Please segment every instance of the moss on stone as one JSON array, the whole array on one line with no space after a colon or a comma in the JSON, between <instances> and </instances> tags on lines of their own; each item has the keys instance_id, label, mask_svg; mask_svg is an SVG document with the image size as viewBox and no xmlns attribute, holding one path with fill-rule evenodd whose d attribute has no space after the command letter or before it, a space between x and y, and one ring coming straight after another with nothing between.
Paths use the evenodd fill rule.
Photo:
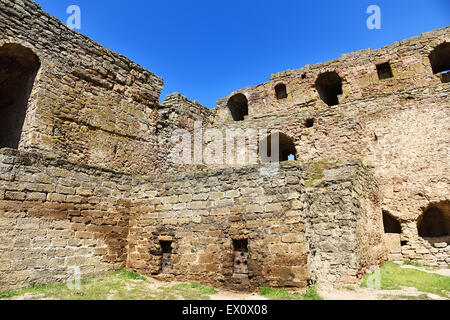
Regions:
<instances>
[{"instance_id":1,"label":"moss on stone","mask_svg":"<svg viewBox=\"0 0 450 320\"><path fill-rule=\"evenodd\" d=\"M321 159L312 162L306 163L304 164L305 172L307 179L305 182L305 188L308 188L313 187L316 181L323 179L324 175L324 170L330 169L336 167L338 161L326 159Z\"/></svg>"}]
</instances>

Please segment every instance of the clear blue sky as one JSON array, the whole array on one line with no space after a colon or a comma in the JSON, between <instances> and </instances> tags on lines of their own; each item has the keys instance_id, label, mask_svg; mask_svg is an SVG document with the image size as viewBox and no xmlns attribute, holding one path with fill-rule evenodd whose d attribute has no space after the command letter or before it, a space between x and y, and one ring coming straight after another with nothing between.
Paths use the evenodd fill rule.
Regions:
<instances>
[{"instance_id":1,"label":"clear blue sky","mask_svg":"<svg viewBox=\"0 0 450 320\"><path fill-rule=\"evenodd\" d=\"M79 5L82 15L82 33L114 51L124 55L163 78L165 82L161 100L168 94L178 92L213 109L218 99L238 89L268 81L271 74L288 69L296 69L308 64L328 61L348 52L369 48L375 49L419 34L434 29L448 26L450 21L450 0L328 0L188 0L182 1L166 0L36 0L47 12L65 22L68 16L65 9L72 4ZM367 7L374 4L381 8L382 30L370 30L366 27Z\"/></svg>"}]
</instances>

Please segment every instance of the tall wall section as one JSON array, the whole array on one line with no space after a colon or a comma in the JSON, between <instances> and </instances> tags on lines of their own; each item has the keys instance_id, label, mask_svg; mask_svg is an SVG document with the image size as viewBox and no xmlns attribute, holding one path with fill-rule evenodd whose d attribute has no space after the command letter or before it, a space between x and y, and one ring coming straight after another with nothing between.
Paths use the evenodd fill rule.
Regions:
<instances>
[{"instance_id":1,"label":"tall wall section","mask_svg":"<svg viewBox=\"0 0 450 320\"><path fill-rule=\"evenodd\" d=\"M197 138L196 128L200 128L210 126L215 117L215 110L211 110L201 105L196 101L191 101L177 92L166 97L159 107L158 114L157 132L159 148L158 157L158 172L181 171L206 168L201 159L196 165L194 160L195 154L199 152L195 147L195 145L202 147L203 142ZM189 160L183 161L181 152L176 152L178 146L183 143L183 138L185 144L189 149Z\"/></svg>"},{"instance_id":2,"label":"tall wall section","mask_svg":"<svg viewBox=\"0 0 450 320\"><path fill-rule=\"evenodd\" d=\"M54 283L66 280L74 276L77 271L74 267L79 269L81 277L104 273L124 266L127 258L127 235L128 235L131 180L129 176L97 168L77 165L65 161L10 149L1 149L0 154L0 292L26 287L32 285Z\"/></svg>"},{"instance_id":3,"label":"tall wall section","mask_svg":"<svg viewBox=\"0 0 450 320\"><path fill-rule=\"evenodd\" d=\"M156 124L158 120L158 102L163 80L130 60L103 47L83 35L72 31L58 20L40 9L40 5L28 0L19 1L3 0L0 3L0 59L3 69L15 69L10 61L26 54L36 57L39 61L32 84L19 144L19 149L23 150L44 152L81 163L112 169L117 169L133 173L150 173L156 171L158 143L156 135ZM27 61L20 61L18 68L26 68ZM2 108L8 108L8 101L2 101Z\"/></svg>"},{"instance_id":4,"label":"tall wall section","mask_svg":"<svg viewBox=\"0 0 450 320\"><path fill-rule=\"evenodd\" d=\"M240 90L219 101L217 110L210 110L178 94L169 95L162 104L157 104L163 80L129 60L100 46L84 36L70 30L31 1L1 0L0 5L0 83L9 83L0 89L0 292L39 283L57 282L69 278L69 266L79 266L83 276L104 272L126 265L144 274L179 280L192 280L235 288L254 288L264 284L302 287L311 282L346 283L354 281L366 267L386 258L382 232L383 212L393 217L400 225L397 253L400 257L437 265L449 265L450 246L441 239L428 239L418 227L425 223L425 213L444 212L444 222L449 212L449 92L448 75L436 74L431 62L434 49L449 43L449 28L440 29L376 50L367 50L345 55L333 61L275 75L268 83ZM286 143L298 161L283 163L275 169L259 164L258 139L266 138L269 130L282 132ZM204 151L218 139L235 140L236 136L227 137L226 131L239 134L252 129L251 141L237 142L234 160L242 159L241 149L254 151L256 156L243 163L225 162L228 151L225 145L215 151L224 157L217 163L205 163ZM233 270L234 242L243 240L248 244L248 276L237 276ZM171 163L171 150L179 145L174 132L186 134L192 162ZM171 272L162 274L163 242L171 242ZM208 129L215 130L218 136L207 136Z\"/></svg>"}]
</instances>

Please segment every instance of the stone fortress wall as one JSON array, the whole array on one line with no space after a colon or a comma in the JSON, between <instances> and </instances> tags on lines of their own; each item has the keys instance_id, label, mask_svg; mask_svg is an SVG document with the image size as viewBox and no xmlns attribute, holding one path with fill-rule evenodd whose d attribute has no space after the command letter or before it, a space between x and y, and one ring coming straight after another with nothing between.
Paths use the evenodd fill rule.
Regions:
<instances>
[{"instance_id":1,"label":"stone fortress wall","mask_svg":"<svg viewBox=\"0 0 450 320\"><path fill-rule=\"evenodd\" d=\"M448 266L450 261L448 241L450 217L449 158L450 117L448 73L450 28L443 28L376 50L365 50L344 55L336 60L274 75L269 82L237 91L218 101L217 109L210 110L176 93L158 103L163 80L129 60L70 30L31 1L0 0L0 174L0 292L33 284L63 281L69 277L68 266L79 266L83 277L126 266L144 274L169 280L196 281L243 290L252 290L262 285L303 287L311 283L338 284L355 282L367 268L388 258L413 260L432 265ZM267 134L257 133L254 139L237 146L233 152L254 151L256 156L243 163L171 163L169 154L177 144L173 132L198 133L198 124L202 124L199 145L204 149L215 142L203 134L208 130L243 132L250 129L280 132L280 151L283 156L292 154L296 161L283 161L273 174L257 154L257 141L267 139ZM246 266L236 267L235 252L244 254Z\"/></svg>"},{"instance_id":2,"label":"stone fortress wall","mask_svg":"<svg viewBox=\"0 0 450 320\"><path fill-rule=\"evenodd\" d=\"M373 176L358 163L350 162L323 171L322 183L314 187L304 188L313 178L314 172L295 162L286 162L271 176L262 174L260 165L226 169L215 169L192 173L140 178L132 192L136 197L133 217L130 221L128 267L147 275L158 276L163 279L191 280L218 285L224 285L234 289L254 289L264 285L305 287L312 279L330 283L342 283L356 278L363 267L367 267L386 258L381 225L381 216L375 213L380 210L377 184ZM249 253L247 275L233 273L233 241L246 240ZM172 268L170 274L161 274L160 241L169 241L172 246Z\"/></svg>"},{"instance_id":3,"label":"stone fortress wall","mask_svg":"<svg viewBox=\"0 0 450 320\"><path fill-rule=\"evenodd\" d=\"M155 134L158 115L158 101L163 82L160 78L128 59L105 48L79 33L73 32L57 19L42 11L36 3L29 1L2 1L0 15L0 46L11 55L17 54L37 57L40 63L31 92L18 149L34 150L85 164L104 167L108 169L121 168L132 173L153 173L156 169L157 140Z\"/></svg>"}]
</instances>

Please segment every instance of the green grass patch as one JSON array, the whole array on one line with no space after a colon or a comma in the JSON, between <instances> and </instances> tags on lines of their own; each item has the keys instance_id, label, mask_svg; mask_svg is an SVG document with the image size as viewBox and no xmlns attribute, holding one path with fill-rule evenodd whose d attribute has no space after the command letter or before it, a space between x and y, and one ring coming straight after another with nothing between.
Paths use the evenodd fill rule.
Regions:
<instances>
[{"instance_id":1,"label":"green grass patch","mask_svg":"<svg viewBox=\"0 0 450 320\"><path fill-rule=\"evenodd\" d=\"M51 285L36 286L5 293L0 295L0 299L8 299L20 296L27 295L27 298L36 299L75 300L178 300L182 299L189 300L206 300L210 299L210 295L217 294L215 289L195 283L191 284L179 284L171 286L160 286L151 283L145 278L133 271L125 269L120 269L105 275L86 278L81 280L80 287L75 289L69 289L66 283Z\"/></svg>"},{"instance_id":2,"label":"green grass patch","mask_svg":"<svg viewBox=\"0 0 450 320\"><path fill-rule=\"evenodd\" d=\"M44 295L48 293L55 292L62 290L66 287L66 284L58 284L56 285L38 285L28 288L21 289L4 293L0 294L0 299L6 299L27 294L34 295L32 296Z\"/></svg>"},{"instance_id":3,"label":"green grass patch","mask_svg":"<svg viewBox=\"0 0 450 320\"><path fill-rule=\"evenodd\" d=\"M136 272L132 270L122 269L118 269L120 270L115 271L115 274L124 279L129 279L138 280L147 281L147 279Z\"/></svg>"},{"instance_id":4,"label":"green grass patch","mask_svg":"<svg viewBox=\"0 0 450 320\"><path fill-rule=\"evenodd\" d=\"M322 297L318 294L315 286L309 287L307 292L303 294L296 292L290 292L284 288L274 288L265 286L260 288L260 294L265 297L271 300L322 300Z\"/></svg>"},{"instance_id":5,"label":"green grass patch","mask_svg":"<svg viewBox=\"0 0 450 320\"><path fill-rule=\"evenodd\" d=\"M386 262L380 269L380 289L393 290L398 290L402 287L413 287L422 292L433 293L449 299L450 289L450 277L443 276L438 274L430 273L414 269L408 269L402 268L398 265L392 262ZM364 276L361 286L364 287L368 287L369 279L373 274L369 274Z\"/></svg>"}]
</instances>

